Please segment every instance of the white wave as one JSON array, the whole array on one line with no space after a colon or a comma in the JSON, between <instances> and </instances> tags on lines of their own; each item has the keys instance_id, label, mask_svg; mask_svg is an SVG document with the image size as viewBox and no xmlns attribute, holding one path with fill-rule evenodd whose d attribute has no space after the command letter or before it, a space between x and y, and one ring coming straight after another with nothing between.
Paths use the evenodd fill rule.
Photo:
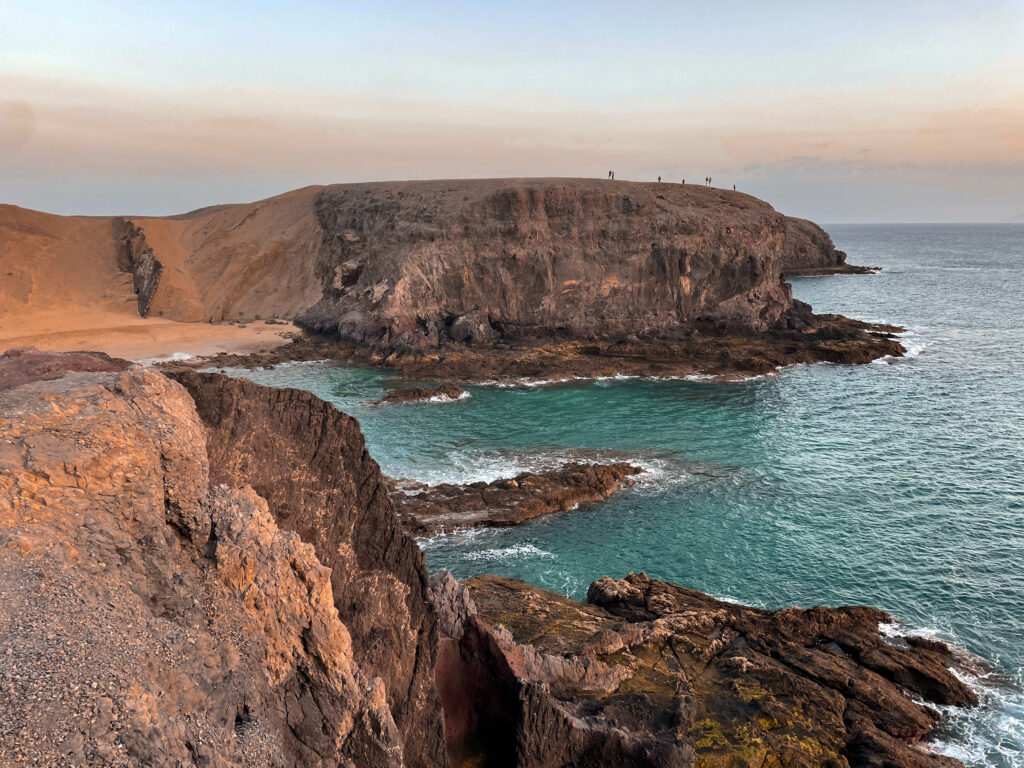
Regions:
<instances>
[{"instance_id":1,"label":"white wave","mask_svg":"<svg viewBox=\"0 0 1024 768\"><path fill-rule=\"evenodd\" d=\"M633 477L637 489L687 482L692 478L691 469L675 458L654 453L590 449L553 448L534 452L495 452L467 453L454 449L442 461L435 461L421 467L385 467L385 472L391 476L407 478L431 485L446 483L461 485L477 482L488 482L513 477L525 472L537 473L554 470L569 462L592 464L604 464L626 462L642 468L644 473Z\"/></svg>"},{"instance_id":2,"label":"white wave","mask_svg":"<svg viewBox=\"0 0 1024 768\"><path fill-rule=\"evenodd\" d=\"M464 553L463 558L471 561L492 560L504 561L522 558L547 557L555 557L552 553L542 550L530 543L524 543L505 547Z\"/></svg>"},{"instance_id":3,"label":"white wave","mask_svg":"<svg viewBox=\"0 0 1024 768\"><path fill-rule=\"evenodd\" d=\"M467 399L471 396L470 392L464 390L461 394L454 398L444 394L440 394L429 398L426 402L439 403L449 403Z\"/></svg>"},{"instance_id":4,"label":"white wave","mask_svg":"<svg viewBox=\"0 0 1024 768\"><path fill-rule=\"evenodd\" d=\"M946 633L934 628L909 628L897 622L879 624L879 631L891 642L898 644L907 636L941 640L949 645L961 666L949 668L951 673L976 693L980 702L977 708L927 704L940 712L943 717L932 738L922 746L927 750L959 760L971 768L986 768L993 765L1024 767L1024 682L1020 670L1014 677L993 669Z\"/></svg>"}]
</instances>

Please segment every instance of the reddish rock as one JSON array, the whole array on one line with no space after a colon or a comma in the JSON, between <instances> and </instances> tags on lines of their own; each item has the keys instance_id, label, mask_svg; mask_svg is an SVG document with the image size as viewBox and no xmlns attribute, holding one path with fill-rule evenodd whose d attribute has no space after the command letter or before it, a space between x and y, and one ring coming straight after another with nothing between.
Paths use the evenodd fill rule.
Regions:
<instances>
[{"instance_id":1,"label":"reddish rock","mask_svg":"<svg viewBox=\"0 0 1024 768\"><path fill-rule=\"evenodd\" d=\"M0 391L10 389L34 381L53 380L73 372L116 372L125 370L132 364L128 361L114 358L99 352L76 352L66 353L42 352L33 347L20 347L8 350L0 356Z\"/></svg>"}]
</instances>

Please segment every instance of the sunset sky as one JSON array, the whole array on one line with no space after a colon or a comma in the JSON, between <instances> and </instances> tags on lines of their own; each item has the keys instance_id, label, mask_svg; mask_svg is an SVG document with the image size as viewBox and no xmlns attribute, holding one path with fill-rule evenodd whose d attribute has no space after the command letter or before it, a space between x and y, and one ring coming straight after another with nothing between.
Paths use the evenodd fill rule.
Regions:
<instances>
[{"instance_id":1,"label":"sunset sky","mask_svg":"<svg viewBox=\"0 0 1024 768\"><path fill-rule=\"evenodd\" d=\"M705 176L764 198L780 210L824 222L1024 220L1024 0L1009 2L677 2L335 2L175 2L23 2L0 0L0 201L64 214L166 214L216 203L252 200L310 184L386 179L509 176L597 176L613 168L620 179L699 182Z\"/></svg>"}]
</instances>

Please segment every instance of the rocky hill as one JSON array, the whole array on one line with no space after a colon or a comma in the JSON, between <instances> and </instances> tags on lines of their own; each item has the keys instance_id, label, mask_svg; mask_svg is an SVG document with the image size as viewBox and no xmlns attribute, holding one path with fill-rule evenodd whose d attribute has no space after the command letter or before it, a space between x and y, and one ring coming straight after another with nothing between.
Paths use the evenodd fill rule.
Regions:
<instances>
[{"instance_id":1,"label":"rocky hill","mask_svg":"<svg viewBox=\"0 0 1024 768\"><path fill-rule=\"evenodd\" d=\"M51 216L3 205L0 213L0 339L39 327L49 330L110 326L131 316L194 323L287 318L369 355L432 355L449 347L502 350L506 344L682 338L697 333L770 336L781 330L811 329L810 312L795 306L783 272L846 271L845 256L815 224L781 215L764 202L745 194L700 186L579 179L501 179L367 183L305 188L252 204L217 206L174 217L81 218Z\"/></svg>"},{"instance_id":2,"label":"rocky hill","mask_svg":"<svg viewBox=\"0 0 1024 768\"><path fill-rule=\"evenodd\" d=\"M940 716L932 704L970 706L976 697L948 668L969 663L940 642L881 635L885 613L866 608L764 611L718 602L697 592L639 576L594 582L586 605L499 576L480 577L461 585L443 571L428 580L421 553L399 524L388 490L354 420L306 392L272 389L214 374L184 374L181 382L103 355L18 351L0 356L0 762L5 765L202 766L385 768L456 765L533 767L792 766L952 768L960 764L918 747Z\"/></svg>"}]
</instances>

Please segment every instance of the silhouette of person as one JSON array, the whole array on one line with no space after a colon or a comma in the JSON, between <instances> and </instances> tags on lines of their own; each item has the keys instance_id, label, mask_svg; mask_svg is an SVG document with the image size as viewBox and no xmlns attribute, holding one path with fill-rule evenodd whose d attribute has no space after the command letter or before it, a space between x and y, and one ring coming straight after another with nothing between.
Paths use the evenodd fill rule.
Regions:
<instances>
[{"instance_id":1,"label":"silhouette of person","mask_svg":"<svg viewBox=\"0 0 1024 768\"><path fill-rule=\"evenodd\" d=\"M610 169L608 172L608 179L610 179L613 177L613 173Z\"/></svg>"},{"instance_id":2,"label":"silhouette of person","mask_svg":"<svg viewBox=\"0 0 1024 768\"><path fill-rule=\"evenodd\" d=\"M736 191L736 186L734 183L733 187L733 191Z\"/></svg>"},{"instance_id":3,"label":"silhouette of person","mask_svg":"<svg viewBox=\"0 0 1024 768\"><path fill-rule=\"evenodd\" d=\"M685 185L685 178L681 180L681 184Z\"/></svg>"},{"instance_id":4,"label":"silhouette of person","mask_svg":"<svg viewBox=\"0 0 1024 768\"><path fill-rule=\"evenodd\" d=\"M657 179L657 180L660 184L661 180L661 176L659 175Z\"/></svg>"}]
</instances>

